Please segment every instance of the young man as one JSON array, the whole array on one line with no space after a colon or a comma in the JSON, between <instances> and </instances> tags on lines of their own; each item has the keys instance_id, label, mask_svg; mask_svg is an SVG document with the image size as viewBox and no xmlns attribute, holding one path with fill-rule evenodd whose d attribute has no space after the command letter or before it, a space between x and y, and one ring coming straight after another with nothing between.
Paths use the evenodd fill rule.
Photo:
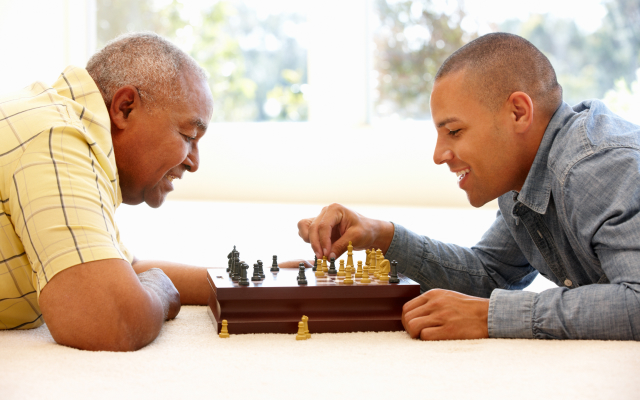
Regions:
<instances>
[{"instance_id":1,"label":"young man","mask_svg":"<svg viewBox=\"0 0 640 400\"><path fill-rule=\"evenodd\" d=\"M562 90L547 58L527 40L507 33L494 33L476 39L452 54L440 68L431 97L431 110L437 134L434 162L448 165L473 206L478 207L497 197L500 210L494 223L475 247L465 248L418 235L394 223L368 219L336 203L323 209L318 217L299 221L299 235L310 244L318 257L343 254L350 240L356 249L381 248L388 259L397 259L400 271L420 283L425 293L405 305L402 318L409 335L426 340L484 338L488 337L640 340L640 128L611 113L599 100L585 101L572 108L562 101ZM560 286L538 294L519 290L528 286L539 272Z\"/></svg>"}]
</instances>

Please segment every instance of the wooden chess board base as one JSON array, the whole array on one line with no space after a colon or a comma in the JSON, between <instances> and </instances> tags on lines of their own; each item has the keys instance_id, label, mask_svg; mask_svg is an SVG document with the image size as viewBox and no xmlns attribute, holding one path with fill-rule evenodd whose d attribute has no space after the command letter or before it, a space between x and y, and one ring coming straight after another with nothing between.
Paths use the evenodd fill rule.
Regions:
<instances>
[{"instance_id":1,"label":"wooden chess board base","mask_svg":"<svg viewBox=\"0 0 640 400\"><path fill-rule=\"evenodd\" d=\"M211 289L209 300L209 314L218 333L220 332L222 320L227 320L230 334L260 333L296 333L302 315L309 316L310 333L373 331L402 331L401 314L403 305L420 294L419 284L402 275L398 284L377 281L367 284L361 283L358 277L352 285L343 284L345 278L336 276L316 278L310 268L306 272L307 285L297 285L298 269L280 269L279 273L265 271L266 278L261 281L252 281L249 286L241 286L231 280L225 269L209 269L208 278Z\"/></svg>"}]
</instances>

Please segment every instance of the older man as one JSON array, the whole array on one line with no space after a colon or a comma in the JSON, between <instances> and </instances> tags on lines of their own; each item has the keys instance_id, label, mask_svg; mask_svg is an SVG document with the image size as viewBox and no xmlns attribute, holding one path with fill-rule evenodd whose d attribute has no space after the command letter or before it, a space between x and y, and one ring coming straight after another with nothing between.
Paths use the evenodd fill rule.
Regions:
<instances>
[{"instance_id":1,"label":"older man","mask_svg":"<svg viewBox=\"0 0 640 400\"><path fill-rule=\"evenodd\" d=\"M145 346L158 335L164 320L176 317L182 304L206 304L208 293L205 269L161 262L137 261L120 241L113 214L120 203L135 204L145 202L152 207L159 207L173 187L171 182L199 169L198 142L205 133L212 114L212 97L203 71L192 58L161 37L147 33L127 35L114 40L90 59L86 69L68 67L51 87L39 83L0 99L0 186L0 329L32 328L46 322L53 337L58 343L83 349L104 350L132 350Z\"/></svg>"},{"instance_id":2,"label":"older man","mask_svg":"<svg viewBox=\"0 0 640 400\"><path fill-rule=\"evenodd\" d=\"M299 221L299 235L311 244L316 256L342 254L350 240L357 249L380 247L389 259L397 260L402 272L421 283L424 294L404 305L403 324L410 335L424 340L485 338L483 337L640 340L640 128L611 113L599 100L586 101L572 107L562 102L562 91L549 60L529 42L515 35L496 33L477 38L451 55L439 69L431 98L431 110L438 137L433 161L448 165L475 208L497 198L500 210L494 223L475 247L465 248L420 236L390 222L368 219L338 204L324 208L318 217ZM539 272L560 286L538 294L519 290L526 287Z\"/></svg>"}]
</instances>

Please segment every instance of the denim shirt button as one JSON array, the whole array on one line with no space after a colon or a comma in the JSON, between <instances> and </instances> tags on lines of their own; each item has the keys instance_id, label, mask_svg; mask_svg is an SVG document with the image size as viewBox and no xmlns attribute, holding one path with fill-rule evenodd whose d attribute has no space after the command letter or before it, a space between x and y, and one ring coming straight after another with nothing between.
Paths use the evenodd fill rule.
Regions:
<instances>
[{"instance_id":1,"label":"denim shirt button","mask_svg":"<svg viewBox=\"0 0 640 400\"><path fill-rule=\"evenodd\" d=\"M565 279L564 284L565 286L570 287L572 286L572 281L568 279Z\"/></svg>"}]
</instances>

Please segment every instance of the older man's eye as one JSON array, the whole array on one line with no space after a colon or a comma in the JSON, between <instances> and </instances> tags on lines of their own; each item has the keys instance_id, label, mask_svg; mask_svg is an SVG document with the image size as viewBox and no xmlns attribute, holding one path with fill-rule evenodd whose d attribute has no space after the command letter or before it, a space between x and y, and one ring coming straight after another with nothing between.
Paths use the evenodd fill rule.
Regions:
<instances>
[{"instance_id":1,"label":"older man's eye","mask_svg":"<svg viewBox=\"0 0 640 400\"><path fill-rule=\"evenodd\" d=\"M190 142L195 139L195 137L191 137L187 135L183 134L181 134L185 139L188 142Z\"/></svg>"},{"instance_id":2,"label":"older man's eye","mask_svg":"<svg viewBox=\"0 0 640 400\"><path fill-rule=\"evenodd\" d=\"M457 135L460 131L460 129L456 130L450 130L449 133L450 136L457 136Z\"/></svg>"}]
</instances>

